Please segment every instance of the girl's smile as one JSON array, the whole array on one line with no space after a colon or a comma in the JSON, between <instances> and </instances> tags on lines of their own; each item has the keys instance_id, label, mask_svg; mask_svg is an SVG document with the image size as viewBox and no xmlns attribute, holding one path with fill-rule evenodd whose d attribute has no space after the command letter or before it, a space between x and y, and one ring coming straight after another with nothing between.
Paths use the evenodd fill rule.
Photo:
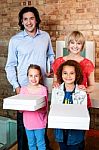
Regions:
<instances>
[{"instance_id":1,"label":"girl's smile","mask_svg":"<svg viewBox=\"0 0 99 150\"><path fill-rule=\"evenodd\" d=\"M37 86L39 84L40 78L39 70L35 69L30 69L28 75L28 79L30 84L34 86Z\"/></svg>"},{"instance_id":2,"label":"girl's smile","mask_svg":"<svg viewBox=\"0 0 99 150\"><path fill-rule=\"evenodd\" d=\"M76 76L75 69L73 66L64 66L62 72L62 77L63 81L67 84L74 84Z\"/></svg>"}]
</instances>

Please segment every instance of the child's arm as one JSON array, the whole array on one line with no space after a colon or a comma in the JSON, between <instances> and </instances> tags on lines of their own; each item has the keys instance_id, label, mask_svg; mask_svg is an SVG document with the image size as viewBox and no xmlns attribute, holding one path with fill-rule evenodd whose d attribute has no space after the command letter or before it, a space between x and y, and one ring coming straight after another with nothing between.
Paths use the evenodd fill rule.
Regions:
<instances>
[{"instance_id":1,"label":"child's arm","mask_svg":"<svg viewBox=\"0 0 99 150\"><path fill-rule=\"evenodd\" d=\"M43 91L43 95L45 95L45 99L46 105L42 108L41 108L38 110L36 110L42 113L48 112L48 92L47 88L44 88Z\"/></svg>"}]
</instances>

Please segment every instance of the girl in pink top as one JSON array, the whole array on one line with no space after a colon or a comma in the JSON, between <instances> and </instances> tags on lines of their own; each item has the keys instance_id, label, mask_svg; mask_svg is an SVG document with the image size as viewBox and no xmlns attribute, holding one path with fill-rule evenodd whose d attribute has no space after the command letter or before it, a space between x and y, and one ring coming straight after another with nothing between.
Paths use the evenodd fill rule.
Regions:
<instances>
[{"instance_id":1,"label":"girl in pink top","mask_svg":"<svg viewBox=\"0 0 99 150\"><path fill-rule=\"evenodd\" d=\"M29 82L30 83L26 86L21 88L20 94L30 95L45 96L46 106L38 110L34 111L23 111L23 120L25 128L28 141L29 149L30 150L36 150L38 147L38 150L46 150L45 139L45 130L47 122L47 117L48 103L48 99L47 88L41 84L44 82L42 82L43 80L40 67L37 65L35 65L31 64L28 69L27 74Z\"/></svg>"},{"instance_id":2,"label":"girl in pink top","mask_svg":"<svg viewBox=\"0 0 99 150\"><path fill-rule=\"evenodd\" d=\"M78 87L86 91L88 96L88 104L87 102L88 108L91 107L91 101L89 95L89 93L93 92L94 86L94 66L92 62L86 58L82 57L80 53L83 50L85 42L85 39L82 33L78 31L73 31L70 35L68 39L68 43L67 47L69 52L69 55L62 57L57 58L54 62L52 66L54 74L53 86L59 86L57 80L57 76L56 74L59 67L62 63L68 60L73 60L77 61L80 65L83 73L83 80L82 85L81 85Z\"/></svg>"}]
</instances>

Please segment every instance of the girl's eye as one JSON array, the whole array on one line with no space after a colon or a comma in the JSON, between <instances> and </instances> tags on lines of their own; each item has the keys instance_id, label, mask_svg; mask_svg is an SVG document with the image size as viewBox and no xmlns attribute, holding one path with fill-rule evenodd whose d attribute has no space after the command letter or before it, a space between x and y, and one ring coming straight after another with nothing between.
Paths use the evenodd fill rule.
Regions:
<instances>
[{"instance_id":1,"label":"girl's eye","mask_svg":"<svg viewBox=\"0 0 99 150\"><path fill-rule=\"evenodd\" d=\"M72 41L69 43L74 44L74 42Z\"/></svg>"},{"instance_id":2,"label":"girl's eye","mask_svg":"<svg viewBox=\"0 0 99 150\"><path fill-rule=\"evenodd\" d=\"M39 75L36 75L32 76L34 75L29 75L29 77L39 77Z\"/></svg>"},{"instance_id":3,"label":"girl's eye","mask_svg":"<svg viewBox=\"0 0 99 150\"><path fill-rule=\"evenodd\" d=\"M68 75L68 73L67 72L63 72L63 75ZM70 75L74 75L76 73L72 72L71 71Z\"/></svg>"},{"instance_id":4,"label":"girl's eye","mask_svg":"<svg viewBox=\"0 0 99 150\"><path fill-rule=\"evenodd\" d=\"M34 76L37 77L39 77L39 75Z\"/></svg>"},{"instance_id":5,"label":"girl's eye","mask_svg":"<svg viewBox=\"0 0 99 150\"><path fill-rule=\"evenodd\" d=\"M63 72L64 75L67 75L67 72Z\"/></svg>"},{"instance_id":6,"label":"girl's eye","mask_svg":"<svg viewBox=\"0 0 99 150\"><path fill-rule=\"evenodd\" d=\"M76 44L80 45L83 44L79 42Z\"/></svg>"},{"instance_id":7,"label":"girl's eye","mask_svg":"<svg viewBox=\"0 0 99 150\"><path fill-rule=\"evenodd\" d=\"M28 75L31 77L32 77L32 75Z\"/></svg>"},{"instance_id":8,"label":"girl's eye","mask_svg":"<svg viewBox=\"0 0 99 150\"><path fill-rule=\"evenodd\" d=\"M74 75L74 73L71 73L71 75Z\"/></svg>"},{"instance_id":9,"label":"girl's eye","mask_svg":"<svg viewBox=\"0 0 99 150\"><path fill-rule=\"evenodd\" d=\"M39 77L41 75L38 74L33 77Z\"/></svg>"}]
</instances>

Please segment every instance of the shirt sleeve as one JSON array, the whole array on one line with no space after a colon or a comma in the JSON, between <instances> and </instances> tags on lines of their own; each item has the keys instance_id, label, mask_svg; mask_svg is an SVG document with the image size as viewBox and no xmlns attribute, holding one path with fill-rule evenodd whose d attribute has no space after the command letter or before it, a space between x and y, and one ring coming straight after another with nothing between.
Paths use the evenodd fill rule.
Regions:
<instances>
[{"instance_id":1,"label":"shirt sleeve","mask_svg":"<svg viewBox=\"0 0 99 150\"><path fill-rule=\"evenodd\" d=\"M51 40L49 34L48 35L48 44L47 57L49 58L50 62L51 65L54 61L55 54L54 53L52 46Z\"/></svg>"},{"instance_id":2,"label":"shirt sleeve","mask_svg":"<svg viewBox=\"0 0 99 150\"><path fill-rule=\"evenodd\" d=\"M17 75L16 71L17 63L17 54L15 46L13 39L11 39L9 43L8 50L8 55L7 62L5 67L6 75L7 73L7 78L10 83L13 87L15 89L20 86L19 85L19 84L17 80Z\"/></svg>"}]
</instances>

